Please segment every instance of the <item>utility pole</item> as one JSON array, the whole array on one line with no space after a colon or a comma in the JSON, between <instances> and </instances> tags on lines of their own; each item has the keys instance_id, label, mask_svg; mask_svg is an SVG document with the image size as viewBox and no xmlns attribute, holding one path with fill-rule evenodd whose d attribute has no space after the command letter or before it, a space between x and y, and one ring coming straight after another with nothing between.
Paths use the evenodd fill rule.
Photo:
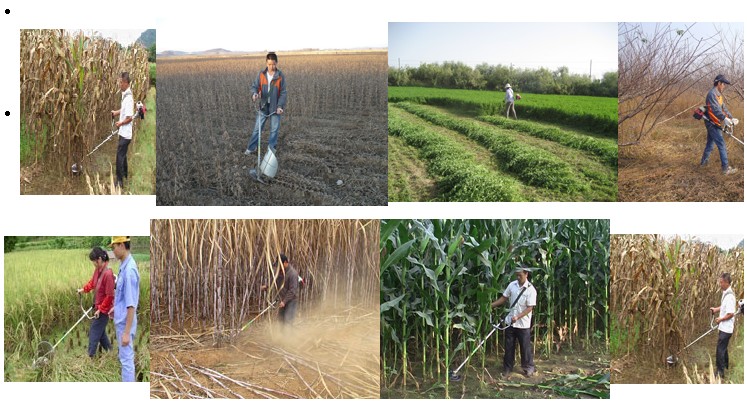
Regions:
<instances>
[{"instance_id":1,"label":"utility pole","mask_svg":"<svg viewBox=\"0 0 747 408\"><path fill-rule=\"evenodd\" d=\"M398 56L398 70L401 70L401 66L400 59Z\"/></svg>"},{"instance_id":2,"label":"utility pole","mask_svg":"<svg viewBox=\"0 0 747 408\"><path fill-rule=\"evenodd\" d=\"M592 77L592 61L590 58L590 65L589 78L591 81Z\"/></svg>"}]
</instances>

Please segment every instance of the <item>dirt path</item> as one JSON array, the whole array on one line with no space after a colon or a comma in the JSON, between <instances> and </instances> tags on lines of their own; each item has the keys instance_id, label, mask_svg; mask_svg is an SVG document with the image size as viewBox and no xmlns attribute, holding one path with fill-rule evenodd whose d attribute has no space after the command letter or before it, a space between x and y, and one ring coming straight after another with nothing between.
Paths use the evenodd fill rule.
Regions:
<instances>
[{"instance_id":1,"label":"dirt path","mask_svg":"<svg viewBox=\"0 0 747 408\"><path fill-rule=\"evenodd\" d=\"M417 156L417 150L412 147L407 145L398 137L390 136L388 139L388 163L389 202L421 202L433 200L437 194L435 181L428 176L426 166Z\"/></svg>"}]
</instances>

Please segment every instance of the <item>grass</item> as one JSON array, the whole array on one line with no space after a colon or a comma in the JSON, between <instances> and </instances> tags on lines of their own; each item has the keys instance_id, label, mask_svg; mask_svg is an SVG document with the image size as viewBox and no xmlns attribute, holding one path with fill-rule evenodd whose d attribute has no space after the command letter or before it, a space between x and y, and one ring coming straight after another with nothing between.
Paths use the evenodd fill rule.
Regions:
<instances>
[{"instance_id":1,"label":"grass","mask_svg":"<svg viewBox=\"0 0 747 408\"><path fill-rule=\"evenodd\" d=\"M395 137L388 137L388 192L389 202L417 202L428 201L435 198L435 181L428 176L426 165L418 157L418 150L413 147L406 144L401 138Z\"/></svg>"},{"instance_id":2,"label":"grass","mask_svg":"<svg viewBox=\"0 0 747 408\"><path fill-rule=\"evenodd\" d=\"M518 184L510 178L502 178L483 166L476 163L473 155L468 152L465 148L451 138L410 123L405 120L399 110L390 108L389 121L389 131L391 135L402 138L406 143L414 147L420 151L420 158L427 163L429 175L436 181L441 198L450 201L515 201L521 199L518 195Z\"/></svg>"},{"instance_id":3,"label":"grass","mask_svg":"<svg viewBox=\"0 0 747 408\"><path fill-rule=\"evenodd\" d=\"M128 163L130 179L126 185L127 191L135 195L155 195L156 153L156 87L151 87L145 100L146 110L145 120L140 124L140 128L137 130L128 154Z\"/></svg>"},{"instance_id":4,"label":"grass","mask_svg":"<svg viewBox=\"0 0 747 408\"><path fill-rule=\"evenodd\" d=\"M63 340L55 351L53 363L44 370L34 370L31 365L36 352L36 346L43 340L54 344L82 315L76 289L83 286L90 278L93 268L88 258L89 249L40 249L6 253L4 260L4 362L5 381L120 381L120 371L115 352L93 361L87 358L87 335L90 324L84 320ZM138 337L135 343L137 367L141 379L147 379L149 374L147 347L149 341L150 305L150 266L148 253L134 254L140 273L140 304L138 310ZM119 261L110 261L110 266L117 275ZM84 298L85 306L92 303L92 294L87 294ZM113 325L109 325L107 331L113 335Z\"/></svg>"},{"instance_id":5,"label":"grass","mask_svg":"<svg viewBox=\"0 0 747 408\"><path fill-rule=\"evenodd\" d=\"M605 97L555 95L546 95L522 93L523 99L517 102L515 107L518 115L531 117L536 120L567 125L575 128L587 130L606 137L617 139L617 99ZM390 102L408 101L433 105L439 105L460 106L471 109L478 115L486 115L505 114L502 92L411 87L388 87L388 97Z\"/></svg>"}]
</instances>

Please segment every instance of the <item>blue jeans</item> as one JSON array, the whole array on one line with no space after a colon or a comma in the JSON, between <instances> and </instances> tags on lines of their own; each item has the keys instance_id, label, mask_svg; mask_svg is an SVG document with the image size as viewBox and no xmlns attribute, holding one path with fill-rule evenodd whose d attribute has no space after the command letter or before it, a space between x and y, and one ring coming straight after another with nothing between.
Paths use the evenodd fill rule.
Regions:
<instances>
[{"instance_id":1,"label":"blue jeans","mask_svg":"<svg viewBox=\"0 0 747 408\"><path fill-rule=\"evenodd\" d=\"M728 161L726 148L721 129L707 122L706 121L707 137L707 142L701 161L701 165L705 165L707 162L715 144L719 151L722 169L723 170L728 170Z\"/></svg>"},{"instance_id":2,"label":"blue jeans","mask_svg":"<svg viewBox=\"0 0 747 408\"><path fill-rule=\"evenodd\" d=\"M263 129L268 117L261 113L257 113L257 119L255 122L255 126L249 143L247 148L250 152L256 150L259 142L260 131ZM274 152L276 147L278 137L278 133L280 125L280 117L278 114L269 115L270 123L270 131L269 146Z\"/></svg>"},{"instance_id":3,"label":"blue jeans","mask_svg":"<svg viewBox=\"0 0 747 408\"><path fill-rule=\"evenodd\" d=\"M95 356L99 343L101 344L101 348L106 351L111 350L111 344L105 331L109 320L108 314L101 313L97 319L92 319L91 326L89 333L88 355L91 357Z\"/></svg>"},{"instance_id":4,"label":"blue jeans","mask_svg":"<svg viewBox=\"0 0 747 408\"><path fill-rule=\"evenodd\" d=\"M130 342L126 347L122 345L122 338L124 330L124 325L120 326L115 326L119 348L119 359L122 367L121 372L123 382L135 382L135 368L134 361L135 355L134 348L134 344L136 337L135 333L131 335Z\"/></svg>"}]
</instances>

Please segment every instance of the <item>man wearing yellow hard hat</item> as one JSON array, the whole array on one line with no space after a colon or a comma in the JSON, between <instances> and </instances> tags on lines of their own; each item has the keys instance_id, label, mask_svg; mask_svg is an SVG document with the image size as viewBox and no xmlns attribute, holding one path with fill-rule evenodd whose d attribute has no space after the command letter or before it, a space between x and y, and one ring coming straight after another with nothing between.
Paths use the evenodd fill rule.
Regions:
<instances>
[{"instance_id":1,"label":"man wearing yellow hard hat","mask_svg":"<svg viewBox=\"0 0 747 408\"><path fill-rule=\"evenodd\" d=\"M130 253L130 236L113 236L110 245L117 259L121 262L116 282L114 306L112 314L119 346L119 357L122 368L122 382L135 382L134 350L133 342L135 338L137 325L137 308L139 300L139 274L136 263Z\"/></svg>"}]
</instances>

